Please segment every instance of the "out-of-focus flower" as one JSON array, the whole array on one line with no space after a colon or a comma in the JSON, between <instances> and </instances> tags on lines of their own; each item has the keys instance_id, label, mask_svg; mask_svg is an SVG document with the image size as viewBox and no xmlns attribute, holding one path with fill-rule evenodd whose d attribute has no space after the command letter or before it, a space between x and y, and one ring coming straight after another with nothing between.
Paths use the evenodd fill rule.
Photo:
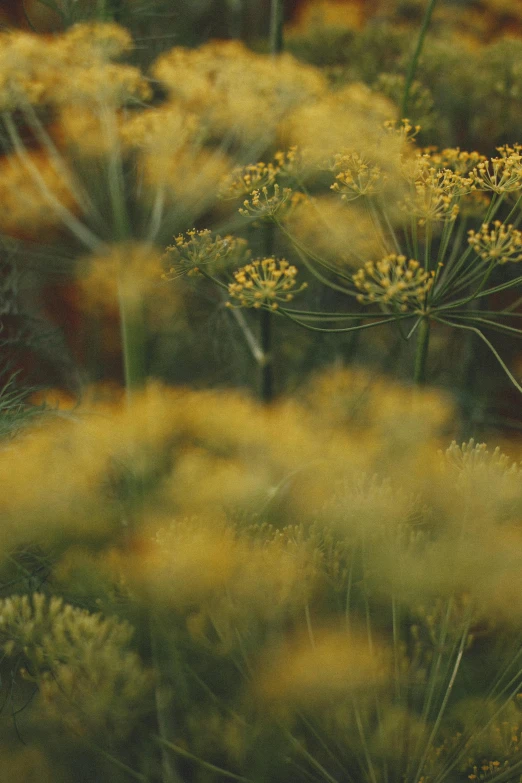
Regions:
<instances>
[{"instance_id":1,"label":"out-of-focus flower","mask_svg":"<svg viewBox=\"0 0 522 783\"><path fill-rule=\"evenodd\" d=\"M373 646L362 633L350 633L332 628L319 628L313 631L313 639L304 633L284 640L280 647L267 651L265 664L258 676L256 687L260 697L267 702L300 706L309 706L344 698L363 689L373 688L385 684L389 676L389 668L384 648L380 645Z\"/></svg>"}]
</instances>

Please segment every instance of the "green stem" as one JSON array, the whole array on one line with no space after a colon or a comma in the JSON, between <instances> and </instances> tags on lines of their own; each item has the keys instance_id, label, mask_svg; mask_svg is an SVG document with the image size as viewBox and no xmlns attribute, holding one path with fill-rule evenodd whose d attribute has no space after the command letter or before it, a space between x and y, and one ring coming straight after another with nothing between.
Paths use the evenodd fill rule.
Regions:
<instances>
[{"instance_id":1,"label":"green stem","mask_svg":"<svg viewBox=\"0 0 522 783\"><path fill-rule=\"evenodd\" d=\"M263 309L260 313L260 339L263 358L261 366L261 381L260 388L261 398L264 403L269 403L273 400L274 394L273 382L274 378L272 356L272 315L270 311Z\"/></svg>"},{"instance_id":2,"label":"green stem","mask_svg":"<svg viewBox=\"0 0 522 783\"><path fill-rule=\"evenodd\" d=\"M430 321L428 317L424 316L421 321L418 332L414 368L414 384L418 386L425 384L426 367L426 363L428 352L430 329Z\"/></svg>"},{"instance_id":3,"label":"green stem","mask_svg":"<svg viewBox=\"0 0 522 783\"><path fill-rule=\"evenodd\" d=\"M278 55L283 51L284 45L283 31L284 17L284 0L271 0L270 19L270 53L273 55Z\"/></svg>"},{"instance_id":4,"label":"green stem","mask_svg":"<svg viewBox=\"0 0 522 783\"><path fill-rule=\"evenodd\" d=\"M263 358L260 367L261 372L259 393L261 398L264 403L270 403L273 399L274 395L273 344L272 313L268 310L262 309L260 312L260 344ZM273 254L275 239L276 224L269 223L264 226L264 234L263 239L265 256L270 258Z\"/></svg>"},{"instance_id":5,"label":"green stem","mask_svg":"<svg viewBox=\"0 0 522 783\"><path fill-rule=\"evenodd\" d=\"M202 767L210 771L234 780L241 781L241 783L254 783L250 779L236 774L210 763L187 751L183 748L171 742L167 741L160 737L158 737L157 742L175 753L183 757L194 761Z\"/></svg>"},{"instance_id":6,"label":"green stem","mask_svg":"<svg viewBox=\"0 0 522 783\"><path fill-rule=\"evenodd\" d=\"M127 397L130 398L135 390L143 386L145 379L145 367L144 356L145 350L143 309L141 301L136 301L136 291L129 295L125 290L124 285L120 283L119 294L120 333L121 332L124 377Z\"/></svg>"},{"instance_id":7,"label":"green stem","mask_svg":"<svg viewBox=\"0 0 522 783\"><path fill-rule=\"evenodd\" d=\"M410 62L406 76L404 91L401 106L401 114L399 120L408 118L408 108L410 92L417 68L418 62L423 46L426 34L430 24L432 14L437 0L428 0L428 3L414 53Z\"/></svg>"}]
</instances>

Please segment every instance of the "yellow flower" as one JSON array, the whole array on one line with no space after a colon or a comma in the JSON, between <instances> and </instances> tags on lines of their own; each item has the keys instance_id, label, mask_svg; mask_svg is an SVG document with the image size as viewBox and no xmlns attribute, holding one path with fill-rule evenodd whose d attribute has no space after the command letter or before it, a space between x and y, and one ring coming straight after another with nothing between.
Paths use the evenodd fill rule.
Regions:
<instances>
[{"instance_id":1,"label":"yellow flower","mask_svg":"<svg viewBox=\"0 0 522 783\"><path fill-rule=\"evenodd\" d=\"M295 294L304 290L308 284L304 283L297 289L293 289L296 284L295 278L299 270L283 259L279 261L273 258L267 258L262 260L256 260L234 273L235 282L229 284L229 294L232 300L238 300L237 306L229 302L229 306L250 307L258 309L264 306L274 310L278 308L280 302L286 303L292 300Z\"/></svg>"},{"instance_id":2,"label":"yellow flower","mask_svg":"<svg viewBox=\"0 0 522 783\"><path fill-rule=\"evenodd\" d=\"M427 294L433 285L434 272L425 272L419 262L413 259L408 260L405 256L391 254L376 262L369 261L357 272L353 276L353 281L357 289L362 292L357 297L358 301L364 304L380 303L385 305L394 304L402 311L421 307Z\"/></svg>"},{"instance_id":3,"label":"yellow flower","mask_svg":"<svg viewBox=\"0 0 522 783\"><path fill-rule=\"evenodd\" d=\"M198 267L204 267L211 275L233 265L237 265L240 260L247 258L249 254L246 240L228 235L224 237L213 235L209 229L196 230L196 228L174 237L174 244L166 248L164 259L166 270L163 276L164 279L171 280L184 274L194 275L200 271Z\"/></svg>"},{"instance_id":4,"label":"yellow flower","mask_svg":"<svg viewBox=\"0 0 522 783\"><path fill-rule=\"evenodd\" d=\"M128 241L106 246L102 251L87 257L79 265L83 272L78 281L82 296L81 304L87 308L101 306L116 310L118 306L118 295L123 296L128 303L144 300L157 287L161 271L161 255L158 249L148 243Z\"/></svg>"},{"instance_id":5,"label":"yellow flower","mask_svg":"<svg viewBox=\"0 0 522 783\"><path fill-rule=\"evenodd\" d=\"M36 236L55 228L61 224L61 217L52 205L54 200L71 211L78 211L72 185L65 173L57 170L45 152L36 150L21 158L13 154L0 158L0 199L2 206L0 213L0 228L8 234Z\"/></svg>"},{"instance_id":6,"label":"yellow flower","mask_svg":"<svg viewBox=\"0 0 522 783\"><path fill-rule=\"evenodd\" d=\"M498 220L490 224L484 224L478 233L472 230L468 231L468 241L479 257L486 261L493 261L501 265L510 262L518 262L522 260L522 233L511 225L504 225Z\"/></svg>"},{"instance_id":7,"label":"yellow flower","mask_svg":"<svg viewBox=\"0 0 522 783\"><path fill-rule=\"evenodd\" d=\"M357 691L386 683L389 674L385 651L381 646L373 646L362 633L348 632L327 627L313 630L313 639L303 632L283 640L280 646L267 650L265 662L256 682L258 694L262 700L271 703L306 705L329 702L339 698L344 698Z\"/></svg>"},{"instance_id":8,"label":"yellow flower","mask_svg":"<svg viewBox=\"0 0 522 783\"><path fill-rule=\"evenodd\" d=\"M239 209L239 213L245 217L254 217L259 219L268 220L280 219L283 216L287 216L293 206L295 206L302 198L301 194L292 192L291 188L282 188L276 183L269 187L263 186L260 190L256 189L252 191L248 199L243 202L243 207Z\"/></svg>"}]
</instances>

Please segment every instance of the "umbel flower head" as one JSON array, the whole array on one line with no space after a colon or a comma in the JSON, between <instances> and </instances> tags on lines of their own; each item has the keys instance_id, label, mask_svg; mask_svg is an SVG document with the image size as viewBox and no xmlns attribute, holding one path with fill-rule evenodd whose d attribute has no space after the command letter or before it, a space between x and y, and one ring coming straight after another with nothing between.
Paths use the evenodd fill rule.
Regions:
<instances>
[{"instance_id":1,"label":"umbel flower head","mask_svg":"<svg viewBox=\"0 0 522 783\"><path fill-rule=\"evenodd\" d=\"M281 190L277 183L270 187L270 190L267 186L252 191L248 199L243 202L243 208L239 209L240 214L245 217L251 217L265 220L272 221L284 214L293 206L300 196L298 193L293 193L291 189L286 187Z\"/></svg>"},{"instance_id":2,"label":"umbel flower head","mask_svg":"<svg viewBox=\"0 0 522 783\"><path fill-rule=\"evenodd\" d=\"M274 164L270 163L266 164L262 161L253 164L237 167L228 175L224 178L219 190L219 193L222 199L232 199L246 195L272 184L279 170Z\"/></svg>"},{"instance_id":3,"label":"umbel flower head","mask_svg":"<svg viewBox=\"0 0 522 783\"><path fill-rule=\"evenodd\" d=\"M337 155L334 162L334 171L337 171L336 181L330 188L341 194L341 198L346 201L351 201L363 196L371 196L381 191L387 176L380 167L372 164L356 152L343 155Z\"/></svg>"},{"instance_id":4,"label":"umbel flower head","mask_svg":"<svg viewBox=\"0 0 522 783\"><path fill-rule=\"evenodd\" d=\"M433 284L435 273L425 271L417 260L409 259L402 255L390 254L377 262L369 261L357 272L353 276L354 285L362 292L357 297L358 301L365 304L377 303L386 304L395 303L402 312L406 311L411 307L419 307Z\"/></svg>"},{"instance_id":5,"label":"umbel flower head","mask_svg":"<svg viewBox=\"0 0 522 783\"><path fill-rule=\"evenodd\" d=\"M208 229L199 230L193 229L174 237L174 244L167 247L164 257L167 267L166 272L161 276L166 280L171 280L186 274L193 276L200 272L200 267L206 267L212 275L223 267L239 264L241 260L247 260L248 254L247 241L230 235L223 237L214 234Z\"/></svg>"},{"instance_id":6,"label":"umbel flower head","mask_svg":"<svg viewBox=\"0 0 522 783\"><path fill-rule=\"evenodd\" d=\"M518 262L522 260L522 233L511 225L506 225L497 220L490 224L483 224L479 232L469 231L468 241L479 257L487 261L494 261L501 265L510 262Z\"/></svg>"},{"instance_id":7,"label":"umbel flower head","mask_svg":"<svg viewBox=\"0 0 522 783\"><path fill-rule=\"evenodd\" d=\"M266 258L262 260L257 260L243 267L234 273L235 282L229 284L229 296L238 302L237 307L252 307L258 309L264 306L274 310L278 308L278 302L286 303L292 300L295 294L300 292L308 286L305 282L295 290L297 268L283 259L279 261L273 258ZM234 306L230 301L227 306Z\"/></svg>"}]
</instances>

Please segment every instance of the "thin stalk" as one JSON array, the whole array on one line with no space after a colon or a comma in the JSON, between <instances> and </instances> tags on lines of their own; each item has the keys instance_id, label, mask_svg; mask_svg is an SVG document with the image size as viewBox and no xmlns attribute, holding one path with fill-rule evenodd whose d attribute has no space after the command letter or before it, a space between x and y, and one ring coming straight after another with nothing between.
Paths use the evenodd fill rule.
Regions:
<instances>
[{"instance_id":1,"label":"thin stalk","mask_svg":"<svg viewBox=\"0 0 522 783\"><path fill-rule=\"evenodd\" d=\"M33 179L41 193L61 221L78 240L91 250L99 250L103 245L102 241L81 222L51 191L29 155L21 140L17 129L9 112L3 112L3 118L6 129L15 151L24 167Z\"/></svg>"},{"instance_id":2,"label":"thin stalk","mask_svg":"<svg viewBox=\"0 0 522 783\"><path fill-rule=\"evenodd\" d=\"M314 327L302 321L291 316L289 312L282 308L280 308L277 312L281 313L294 322L308 330L326 333L336 333L362 331L362 330L388 323L393 323L406 318L411 318L411 314L394 315L381 321L372 322L356 326L339 328L331 328L325 329L317 327ZM369 319L374 316L368 315Z\"/></svg>"},{"instance_id":3,"label":"thin stalk","mask_svg":"<svg viewBox=\"0 0 522 783\"><path fill-rule=\"evenodd\" d=\"M467 640L470 622L468 621L464 629L452 673L439 709L438 714L433 725L429 738L426 744L426 748L418 767L417 771L414 777L415 781L419 780L434 740L436 736L454 685L460 666L464 652L465 645Z\"/></svg>"},{"instance_id":4,"label":"thin stalk","mask_svg":"<svg viewBox=\"0 0 522 783\"><path fill-rule=\"evenodd\" d=\"M437 317L433 318L440 323L459 329L470 331L476 334L489 348L514 386L522 393L522 387L510 371L507 366L491 343L479 329L469 325L459 324Z\"/></svg>"},{"instance_id":5,"label":"thin stalk","mask_svg":"<svg viewBox=\"0 0 522 783\"><path fill-rule=\"evenodd\" d=\"M424 315L421 321L418 332L414 368L414 384L418 386L425 384L426 366L428 351L430 331L430 319Z\"/></svg>"},{"instance_id":6,"label":"thin stalk","mask_svg":"<svg viewBox=\"0 0 522 783\"><path fill-rule=\"evenodd\" d=\"M260 367L260 383L259 390L261 399L266 405L273 400L274 394L273 348L273 330L272 315L269 310L262 309L259 314L259 327L260 345L263 357ZM268 223L264 228L264 252L266 257L271 257L274 250L274 246L276 225L273 223Z\"/></svg>"},{"instance_id":7,"label":"thin stalk","mask_svg":"<svg viewBox=\"0 0 522 783\"><path fill-rule=\"evenodd\" d=\"M261 370L260 393L261 398L264 403L269 403L273 400L274 394L274 378L272 352L272 339L273 335L272 328L272 315L269 310L263 309L260 313L260 339L263 358L262 362L260 366Z\"/></svg>"},{"instance_id":8,"label":"thin stalk","mask_svg":"<svg viewBox=\"0 0 522 783\"><path fill-rule=\"evenodd\" d=\"M239 781L242 783L254 783L248 778L236 774L210 763L187 751L181 747L160 737L156 738L156 740L161 746L167 748L178 755L196 762L200 766L203 768L233 780Z\"/></svg>"},{"instance_id":9,"label":"thin stalk","mask_svg":"<svg viewBox=\"0 0 522 783\"><path fill-rule=\"evenodd\" d=\"M168 688L174 685L172 674L179 676L180 667L178 650L174 651L167 661L165 656L164 645L160 643L160 621L152 608L149 624L149 632L152 662L155 668L157 680L155 690L156 723L159 736L157 740L160 745L162 778L162 783L182 783L174 761L166 749L168 746L166 737L176 736L171 701L165 697Z\"/></svg>"},{"instance_id":10,"label":"thin stalk","mask_svg":"<svg viewBox=\"0 0 522 783\"><path fill-rule=\"evenodd\" d=\"M403 96L401 106L401 114L399 120L408 118L409 99L411 87L414 79L418 64L419 59L430 23L432 14L436 4L437 0L429 0L415 49L407 71Z\"/></svg>"},{"instance_id":11,"label":"thin stalk","mask_svg":"<svg viewBox=\"0 0 522 783\"><path fill-rule=\"evenodd\" d=\"M426 272L429 271L432 239L432 226L431 221L426 222L425 238L424 261L424 268Z\"/></svg>"},{"instance_id":12,"label":"thin stalk","mask_svg":"<svg viewBox=\"0 0 522 783\"><path fill-rule=\"evenodd\" d=\"M118 295L119 304L120 328L122 346L124 378L127 398L132 398L133 393L145 383L145 374L144 350L145 346L143 316L141 302L136 302L134 297L127 295L124 285L120 284Z\"/></svg>"},{"instance_id":13,"label":"thin stalk","mask_svg":"<svg viewBox=\"0 0 522 783\"><path fill-rule=\"evenodd\" d=\"M149 778L145 775L136 771L127 765L100 746L89 741L87 743L91 748L113 764L115 766L122 771L125 772L128 777L141 783L149 783Z\"/></svg>"},{"instance_id":14,"label":"thin stalk","mask_svg":"<svg viewBox=\"0 0 522 783\"><path fill-rule=\"evenodd\" d=\"M278 55L283 51L284 45L283 29L284 19L284 0L271 0L270 15L270 31L269 35L270 53L273 55Z\"/></svg>"}]
</instances>

